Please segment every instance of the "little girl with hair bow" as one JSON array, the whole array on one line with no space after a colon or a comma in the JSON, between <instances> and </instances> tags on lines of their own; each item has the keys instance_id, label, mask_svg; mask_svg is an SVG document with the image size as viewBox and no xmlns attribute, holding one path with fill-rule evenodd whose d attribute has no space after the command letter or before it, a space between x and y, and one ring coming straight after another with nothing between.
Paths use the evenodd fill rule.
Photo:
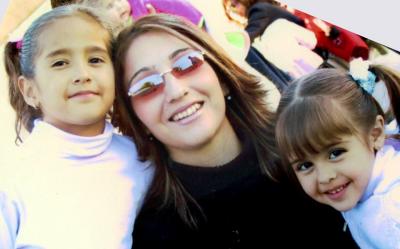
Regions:
<instances>
[{"instance_id":1,"label":"little girl with hair bow","mask_svg":"<svg viewBox=\"0 0 400 249\"><path fill-rule=\"evenodd\" d=\"M350 63L350 74L334 69L320 69L293 82L283 94L278 109L278 120L276 126L277 142L285 165L282 169L313 199L341 211L355 240L361 248L400 248L400 157L398 136L385 137L385 119L392 115L398 123L400 116L400 77L398 73L382 66L369 64L360 60ZM386 102L385 111L374 96L383 91L387 91L387 96L390 96L390 105Z\"/></svg>"}]
</instances>

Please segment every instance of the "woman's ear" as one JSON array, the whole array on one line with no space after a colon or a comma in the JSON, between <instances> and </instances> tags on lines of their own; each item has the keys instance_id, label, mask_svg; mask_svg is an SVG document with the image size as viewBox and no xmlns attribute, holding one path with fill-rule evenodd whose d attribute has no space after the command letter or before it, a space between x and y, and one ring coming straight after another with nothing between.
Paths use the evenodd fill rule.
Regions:
<instances>
[{"instance_id":1,"label":"woman's ear","mask_svg":"<svg viewBox=\"0 0 400 249\"><path fill-rule=\"evenodd\" d=\"M18 83L18 87L20 92L23 96L25 101L27 104L35 109L37 109L39 107L39 103L37 93L37 89L32 80L30 80L23 76L19 76L17 83Z\"/></svg>"},{"instance_id":2,"label":"woman's ear","mask_svg":"<svg viewBox=\"0 0 400 249\"><path fill-rule=\"evenodd\" d=\"M374 126L371 130L370 135L370 140L371 144L373 147L373 149L378 150L382 148L384 144L385 139L384 124L384 119L381 115L377 115Z\"/></svg>"}]
</instances>

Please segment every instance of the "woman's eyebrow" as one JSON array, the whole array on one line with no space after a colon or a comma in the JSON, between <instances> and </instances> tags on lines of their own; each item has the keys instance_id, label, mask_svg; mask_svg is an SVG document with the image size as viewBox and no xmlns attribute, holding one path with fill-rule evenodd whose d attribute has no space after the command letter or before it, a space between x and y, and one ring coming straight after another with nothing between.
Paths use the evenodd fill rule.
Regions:
<instances>
[{"instance_id":1,"label":"woman's eyebrow","mask_svg":"<svg viewBox=\"0 0 400 249\"><path fill-rule=\"evenodd\" d=\"M142 72L151 70L151 68L149 67L142 67L142 68L135 72L131 78L129 79L128 84L130 84L133 79L139 74Z\"/></svg>"},{"instance_id":2,"label":"woman's eyebrow","mask_svg":"<svg viewBox=\"0 0 400 249\"><path fill-rule=\"evenodd\" d=\"M168 57L170 60L174 58L176 56L182 52L186 51L190 49L191 48L188 47L184 48L178 49L171 53Z\"/></svg>"}]
</instances>

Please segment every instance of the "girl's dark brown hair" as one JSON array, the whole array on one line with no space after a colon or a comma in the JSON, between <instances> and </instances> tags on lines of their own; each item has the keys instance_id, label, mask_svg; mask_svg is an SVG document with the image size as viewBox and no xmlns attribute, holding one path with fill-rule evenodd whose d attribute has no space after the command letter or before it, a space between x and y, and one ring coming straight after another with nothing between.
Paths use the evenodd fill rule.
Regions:
<instances>
[{"instance_id":1,"label":"girl's dark brown hair","mask_svg":"<svg viewBox=\"0 0 400 249\"><path fill-rule=\"evenodd\" d=\"M113 122L125 134L132 137L137 146L140 157L144 160L152 160L156 167L154 179L147 198L147 204L161 208L172 205L176 208L181 218L190 226L196 226L196 221L188 207L189 204L196 204L195 200L184 189L179 180L169 168L167 163L170 159L164 144L156 139L149 141L146 129L133 110L127 94L127 85L124 67L128 50L132 42L140 36L149 32L162 32L177 37L193 47L204 52L206 60L216 72L220 82L226 85L232 98L227 105L226 115L236 132L239 132L251 140L255 149L261 169L265 174L272 176L273 165L278 160L275 151L274 131L271 122L273 115L267 108L264 102L265 92L256 78L247 73L235 64L229 58L209 35L190 23L186 22L178 17L162 14L145 16L118 35L115 45L114 56L114 64L116 72L116 83L117 101L114 110ZM161 199L161 203L155 201Z\"/></svg>"},{"instance_id":2,"label":"girl's dark brown hair","mask_svg":"<svg viewBox=\"0 0 400 249\"><path fill-rule=\"evenodd\" d=\"M111 55L111 41L113 32L113 28L105 17L98 13L92 8L75 5L69 5L56 8L44 14L35 20L26 31L19 45L15 42L8 42L5 47L4 56L5 67L8 78L9 100L11 105L16 112L16 119L15 126L16 138L15 143L22 142L20 134L23 127L30 132L33 127L33 120L42 116L40 107L36 109L27 104L19 90L18 85L18 79L21 75L28 79L34 79L35 75L35 63L36 57L40 49L40 41L39 37L43 30L55 20L79 14L94 20L102 26L110 35L110 42L107 46Z\"/></svg>"},{"instance_id":3,"label":"girl's dark brown hair","mask_svg":"<svg viewBox=\"0 0 400 249\"><path fill-rule=\"evenodd\" d=\"M315 154L328 145L338 141L340 135L356 135L367 143L366 136L374 125L377 115L385 116L377 101L357 84L348 73L334 69L320 69L291 83L282 96L278 109L278 114L276 126L276 137L280 153L285 165L284 170L289 176L293 176L292 167L288 167L289 161L293 159L302 159L308 154ZM392 110L399 123L400 99L400 77L398 73L386 67L378 65L374 65L369 68L387 87L391 101Z\"/></svg>"},{"instance_id":4,"label":"girl's dark brown hair","mask_svg":"<svg viewBox=\"0 0 400 249\"><path fill-rule=\"evenodd\" d=\"M8 86L9 98L10 104L16 112L16 120L15 124L14 129L16 133L16 138L15 143L21 142L22 140L20 136L21 131L23 127L29 131L31 131L33 126L33 120L41 116L41 112L32 107L25 102L23 97L19 90L18 85L18 77L22 75L20 63L20 52L21 48L17 44L17 42L8 42L5 47L4 53L5 53L4 59L5 69L8 76Z\"/></svg>"}]
</instances>

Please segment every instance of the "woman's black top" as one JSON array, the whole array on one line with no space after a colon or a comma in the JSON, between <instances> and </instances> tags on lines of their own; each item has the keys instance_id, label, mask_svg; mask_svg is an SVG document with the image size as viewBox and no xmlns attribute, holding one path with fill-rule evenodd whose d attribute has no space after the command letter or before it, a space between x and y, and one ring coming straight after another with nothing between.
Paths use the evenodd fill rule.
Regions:
<instances>
[{"instance_id":1,"label":"woman's black top","mask_svg":"<svg viewBox=\"0 0 400 249\"><path fill-rule=\"evenodd\" d=\"M258 2L249 7L247 12L248 22L245 29L249 35L251 42L256 38L262 35L269 25L277 19L282 18L295 23L304 27L304 21L283 8L266 2ZM289 75L278 68L268 61L258 50L251 46L247 55L246 60L250 65L274 83L277 88L280 92L284 91L292 79Z\"/></svg>"},{"instance_id":2,"label":"woman's black top","mask_svg":"<svg viewBox=\"0 0 400 249\"><path fill-rule=\"evenodd\" d=\"M237 248L358 248L348 232L343 232L344 222L340 213L327 206L320 205L304 196L301 192L288 188L289 184L277 184L261 173L254 150L248 141L244 146L243 151L238 157L223 166L210 168L189 166L171 162L170 168L174 172L188 192L195 198L202 209L205 218L199 215L198 229L192 229L183 223L173 207L160 210L150 208L145 205L137 217L133 234L133 248L138 249L165 248L185 248L189 249L198 248L208 249L215 248L222 249Z\"/></svg>"},{"instance_id":3,"label":"woman's black top","mask_svg":"<svg viewBox=\"0 0 400 249\"><path fill-rule=\"evenodd\" d=\"M249 7L247 14L248 22L245 29L248 33L252 42L254 41L254 39L263 34L265 30L271 23L280 18L283 18L304 27L305 25L303 20L281 7L277 6L264 2L258 2Z\"/></svg>"}]
</instances>

